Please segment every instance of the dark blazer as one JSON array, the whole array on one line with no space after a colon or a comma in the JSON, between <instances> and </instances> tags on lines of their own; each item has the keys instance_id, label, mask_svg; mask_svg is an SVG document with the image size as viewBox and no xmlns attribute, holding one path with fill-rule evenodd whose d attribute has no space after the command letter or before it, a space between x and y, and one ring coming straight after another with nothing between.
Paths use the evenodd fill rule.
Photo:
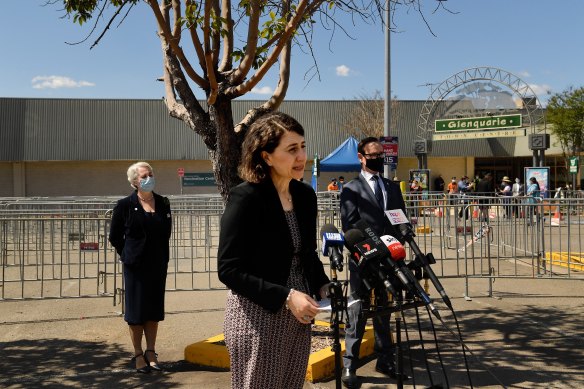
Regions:
<instances>
[{"instance_id":1,"label":"dark blazer","mask_svg":"<svg viewBox=\"0 0 584 389\"><path fill-rule=\"evenodd\" d=\"M109 237L110 242L120 256L123 263L129 265L135 264L140 262L143 255L147 237L143 227L144 219L144 210L139 202L136 190L132 194L118 201L113 211L112 220ZM168 198L159 195L153 192L155 203L155 212L163 216L164 224L165 242L169 241L172 229L172 222L170 204ZM169 249L164 250L166 257L161 259L168 262L169 258Z\"/></svg>"},{"instance_id":2,"label":"dark blazer","mask_svg":"<svg viewBox=\"0 0 584 389\"><path fill-rule=\"evenodd\" d=\"M248 298L271 312L277 312L284 304L289 292L286 286L294 253L292 238L277 191L270 179L257 185L246 182L232 188L221 222L218 255L218 273L220 281L236 293ZM316 251L316 233L317 205L316 196L311 187L293 179L289 187L301 236L301 250L299 254L304 274L308 282L309 294L317 294L321 286L329 282Z\"/></svg>"},{"instance_id":3,"label":"dark blazer","mask_svg":"<svg viewBox=\"0 0 584 389\"><path fill-rule=\"evenodd\" d=\"M399 233L391 224L378 204L371 188L361 173L359 176L348 183L344 187L340 197L342 229L344 233L350 229L355 228L355 224L360 220L365 221L373 230L377 236L390 235L402 240ZM381 178L387 194L387 200L385 210L398 209L402 209L405 213L405 203L401 192L399 186L395 183L384 178Z\"/></svg>"}]
</instances>

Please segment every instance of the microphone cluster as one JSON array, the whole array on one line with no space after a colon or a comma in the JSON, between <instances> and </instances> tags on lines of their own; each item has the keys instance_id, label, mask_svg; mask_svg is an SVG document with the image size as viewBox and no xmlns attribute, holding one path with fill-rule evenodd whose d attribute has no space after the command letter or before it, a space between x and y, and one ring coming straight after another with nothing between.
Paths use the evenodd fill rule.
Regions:
<instances>
[{"instance_id":1,"label":"microphone cluster","mask_svg":"<svg viewBox=\"0 0 584 389\"><path fill-rule=\"evenodd\" d=\"M378 287L382 287L395 296L404 289L424 303L435 316L440 319L440 314L426 292L410 269L405 263L406 251L398 239L390 235L377 236L370 226L361 220L355 224L356 228L346 231L344 238L333 225L327 224L320 230L323 238L323 255L330 257L332 265L338 268L340 263L342 271L342 243L350 251L350 258L356 265L365 286L368 290ZM432 271L430 278L434 283L439 282ZM412 243L407 236L402 236L412 247ZM414 253L418 256L419 247L415 246ZM443 288L437 289L444 299ZM400 233L405 230L399 229Z\"/></svg>"}]
</instances>

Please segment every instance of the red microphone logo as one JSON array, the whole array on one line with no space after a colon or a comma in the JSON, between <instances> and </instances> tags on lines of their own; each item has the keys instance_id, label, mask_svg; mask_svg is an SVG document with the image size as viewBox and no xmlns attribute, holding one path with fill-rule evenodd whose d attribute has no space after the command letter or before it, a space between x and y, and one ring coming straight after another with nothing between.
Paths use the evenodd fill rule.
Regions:
<instances>
[{"instance_id":1,"label":"red microphone logo","mask_svg":"<svg viewBox=\"0 0 584 389\"><path fill-rule=\"evenodd\" d=\"M380 238L387 247L390 252L392 261L399 261L405 259L406 253L404 246L395 238L389 235L385 235L380 237Z\"/></svg>"}]
</instances>

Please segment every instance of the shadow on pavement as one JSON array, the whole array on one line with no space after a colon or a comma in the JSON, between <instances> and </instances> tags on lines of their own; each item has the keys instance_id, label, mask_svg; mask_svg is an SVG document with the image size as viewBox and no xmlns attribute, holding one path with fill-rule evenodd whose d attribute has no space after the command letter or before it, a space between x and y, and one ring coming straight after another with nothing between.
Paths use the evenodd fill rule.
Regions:
<instances>
[{"instance_id":1,"label":"shadow on pavement","mask_svg":"<svg viewBox=\"0 0 584 389\"><path fill-rule=\"evenodd\" d=\"M39 339L37 340L22 340L0 343L0 387L21 388L41 387L45 388L80 387L146 387L169 388L182 386L175 382L171 382L170 377L174 373L204 370L208 372L216 369L196 366L185 361L169 362L162 363L163 372L152 372L148 374L142 374L135 372L133 364L130 360L131 355L120 346L96 342L81 342L73 340L59 339Z\"/></svg>"}]
</instances>

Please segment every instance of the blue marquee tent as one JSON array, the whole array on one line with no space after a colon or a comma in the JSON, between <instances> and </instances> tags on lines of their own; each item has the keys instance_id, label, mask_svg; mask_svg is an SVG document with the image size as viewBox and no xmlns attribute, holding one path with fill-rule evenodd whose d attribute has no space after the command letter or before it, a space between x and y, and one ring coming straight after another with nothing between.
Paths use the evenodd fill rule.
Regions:
<instances>
[{"instance_id":1,"label":"blue marquee tent","mask_svg":"<svg viewBox=\"0 0 584 389\"><path fill-rule=\"evenodd\" d=\"M361 165L357 155L357 151L358 141L352 136L348 138L338 147L327 156L320 161L320 170L327 172L344 172L361 171Z\"/></svg>"}]
</instances>

